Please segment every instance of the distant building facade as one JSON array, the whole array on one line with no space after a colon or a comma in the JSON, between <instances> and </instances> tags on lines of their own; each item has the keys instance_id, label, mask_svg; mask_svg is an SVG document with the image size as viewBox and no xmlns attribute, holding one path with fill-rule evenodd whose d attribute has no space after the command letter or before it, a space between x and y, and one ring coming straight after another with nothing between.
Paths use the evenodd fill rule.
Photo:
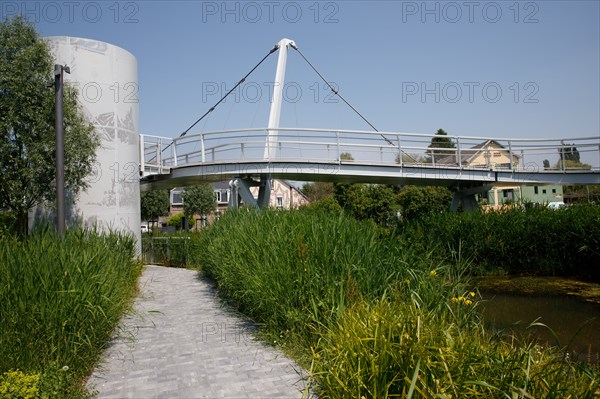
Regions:
<instances>
[{"instance_id":1,"label":"distant building facade","mask_svg":"<svg viewBox=\"0 0 600 399\"><path fill-rule=\"evenodd\" d=\"M518 185L507 183L496 183L490 191L478 196L483 207L494 208L519 203L528 202L540 204L545 204L555 201L563 201L563 187L560 185ZM460 165L464 167L488 167L495 170L515 168L519 165L520 159L517 155L511 154L509 150L494 140L488 140L469 149L461 150ZM436 164L458 165L459 163L455 154L439 159Z\"/></svg>"},{"instance_id":2,"label":"distant building facade","mask_svg":"<svg viewBox=\"0 0 600 399\"><path fill-rule=\"evenodd\" d=\"M285 180L274 179L272 182L271 195L269 201L270 208L285 209L295 209L301 206L310 203L308 199L301 191ZM220 182L212 183L213 189L215 196L217 207L215 211L209 215L196 215L195 219L199 220L203 223L210 223L226 211L231 197L229 182L224 181ZM169 215L159 219L160 224L165 225L170 217L182 213L184 209L183 191L186 189L178 187L171 190L169 196L170 200ZM252 187L251 191L254 196L258 198L258 187ZM191 221L189 226L193 226L197 221Z\"/></svg>"}]
</instances>

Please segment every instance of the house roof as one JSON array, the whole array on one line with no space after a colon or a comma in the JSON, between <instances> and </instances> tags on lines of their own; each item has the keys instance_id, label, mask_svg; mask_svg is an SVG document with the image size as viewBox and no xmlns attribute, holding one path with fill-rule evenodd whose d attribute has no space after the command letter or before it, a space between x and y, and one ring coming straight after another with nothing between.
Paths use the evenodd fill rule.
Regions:
<instances>
[{"instance_id":1,"label":"house roof","mask_svg":"<svg viewBox=\"0 0 600 399\"><path fill-rule=\"evenodd\" d=\"M468 149L461 150L461 160L460 164L463 165L468 164L489 146L494 143L495 147L494 148L504 149L506 148L495 140L487 140ZM443 164L456 165L458 164L456 154L451 154L453 155L446 156L436 161L436 164ZM519 158L517 155L513 154L513 157Z\"/></svg>"}]
</instances>

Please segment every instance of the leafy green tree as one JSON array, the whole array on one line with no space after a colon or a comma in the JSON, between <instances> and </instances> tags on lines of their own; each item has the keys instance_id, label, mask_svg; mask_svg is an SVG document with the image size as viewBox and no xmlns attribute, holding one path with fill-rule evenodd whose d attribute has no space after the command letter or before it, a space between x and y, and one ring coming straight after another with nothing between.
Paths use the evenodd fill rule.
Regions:
<instances>
[{"instance_id":1,"label":"leafy green tree","mask_svg":"<svg viewBox=\"0 0 600 399\"><path fill-rule=\"evenodd\" d=\"M580 161L580 156L579 152L575 146L571 147L565 147L559 149L559 160L555 166L558 169L563 169L563 164L565 169L580 169L587 170L591 169L591 165L585 164Z\"/></svg>"},{"instance_id":2,"label":"leafy green tree","mask_svg":"<svg viewBox=\"0 0 600 399\"><path fill-rule=\"evenodd\" d=\"M560 158L565 160L566 161L571 161L580 162L580 156L579 152L575 146L571 147L567 147L559 149Z\"/></svg>"},{"instance_id":3,"label":"leafy green tree","mask_svg":"<svg viewBox=\"0 0 600 399\"><path fill-rule=\"evenodd\" d=\"M402 155L402 164L411 164L430 163L430 160L426 157L422 156L418 154L412 154L403 152ZM395 163L400 164L400 155L398 154L395 158Z\"/></svg>"},{"instance_id":4,"label":"leafy green tree","mask_svg":"<svg viewBox=\"0 0 600 399\"><path fill-rule=\"evenodd\" d=\"M341 183L335 185L335 192L334 197L340 206L351 215L359 220L370 219L380 224L385 224L394 217L398 209L396 198L393 188L385 185L367 184L349 184Z\"/></svg>"},{"instance_id":5,"label":"leafy green tree","mask_svg":"<svg viewBox=\"0 0 600 399\"><path fill-rule=\"evenodd\" d=\"M354 159L350 152L343 152L341 153L340 154L340 160L345 161L353 161Z\"/></svg>"},{"instance_id":6,"label":"leafy green tree","mask_svg":"<svg viewBox=\"0 0 600 399\"><path fill-rule=\"evenodd\" d=\"M302 187L301 191L306 195L309 201L313 202L318 201L325 197L329 196L333 196L334 192L334 187L332 183L324 182L313 182L311 183L305 183Z\"/></svg>"},{"instance_id":7,"label":"leafy green tree","mask_svg":"<svg viewBox=\"0 0 600 399\"><path fill-rule=\"evenodd\" d=\"M400 206L403 217L410 219L424 216L428 214L437 213L449 210L452 199L452 194L448 188L441 187L404 186L397 197L398 202Z\"/></svg>"},{"instance_id":8,"label":"leafy green tree","mask_svg":"<svg viewBox=\"0 0 600 399\"><path fill-rule=\"evenodd\" d=\"M437 162L441 159L448 156L454 153L445 149L453 149L457 147L451 138L445 137L449 134L442 129L437 129L436 136L432 138L431 143L428 147L428 153L426 159L428 163L433 163Z\"/></svg>"},{"instance_id":9,"label":"leafy green tree","mask_svg":"<svg viewBox=\"0 0 600 399\"><path fill-rule=\"evenodd\" d=\"M322 211L330 213L338 213L342 212L342 208L334 198L333 194L329 194L307 204L300 207L300 209L304 210L313 211Z\"/></svg>"},{"instance_id":10,"label":"leafy green tree","mask_svg":"<svg viewBox=\"0 0 600 399\"><path fill-rule=\"evenodd\" d=\"M543 165L544 169L548 169L550 168L550 164L549 160L545 159L543 161Z\"/></svg>"},{"instance_id":11,"label":"leafy green tree","mask_svg":"<svg viewBox=\"0 0 600 399\"><path fill-rule=\"evenodd\" d=\"M166 190L153 190L141 193L141 219L149 221L157 221L160 216L166 216L169 212L169 192Z\"/></svg>"},{"instance_id":12,"label":"leafy green tree","mask_svg":"<svg viewBox=\"0 0 600 399\"><path fill-rule=\"evenodd\" d=\"M554 168L563 169L563 165L565 169L591 169L591 166L583 163L580 160L580 156L579 152L575 146L571 147L566 147L558 149L559 155L559 159Z\"/></svg>"},{"instance_id":13,"label":"leafy green tree","mask_svg":"<svg viewBox=\"0 0 600 399\"><path fill-rule=\"evenodd\" d=\"M27 233L27 210L44 202L52 203L55 198L55 160L54 89L47 86L53 79L53 62L47 43L40 39L33 25L22 17L0 21L0 208L15 213L18 234L24 237ZM74 197L89 185L85 180L92 170L100 140L91 124L86 121L77 103L77 93L75 89L67 86L64 93L65 157L65 187Z\"/></svg>"},{"instance_id":14,"label":"leafy green tree","mask_svg":"<svg viewBox=\"0 0 600 399\"><path fill-rule=\"evenodd\" d=\"M593 203L600 204L600 185L574 185L572 186L564 186L563 188L565 196L571 196L575 201L580 202L589 202Z\"/></svg>"},{"instance_id":15,"label":"leafy green tree","mask_svg":"<svg viewBox=\"0 0 600 399\"><path fill-rule=\"evenodd\" d=\"M396 197L392 188L384 185L355 185L348 190L347 195L346 209L357 219L361 220L370 219L379 224L385 224L392 220L395 216L398 208L396 201Z\"/></svg>"},{"instance_id":16,"label":"leafy green tree","mask_svg":"<svg viewBox=\"0 0 600 399\"><path fill-rule=\"evenodd\" d=\"M201 215L208 214L216 208L217 203L213 188L210 184L204 183L199 185L186 188L182 193L182 195L184 206L184 213L190 220L196 214Z\"/></svg>"},{"instance_id":17,"label":"leafy green tree","mask_svg":"<svg viewBox=\"0 0 600 399\"><path fill-rule=\"evenodd\" d=\"M175 227L177 230L181 229L181 218L185 216L183 213L179 213L170 217L167 222L167 226Z\"/></svg>"}]
</instances>

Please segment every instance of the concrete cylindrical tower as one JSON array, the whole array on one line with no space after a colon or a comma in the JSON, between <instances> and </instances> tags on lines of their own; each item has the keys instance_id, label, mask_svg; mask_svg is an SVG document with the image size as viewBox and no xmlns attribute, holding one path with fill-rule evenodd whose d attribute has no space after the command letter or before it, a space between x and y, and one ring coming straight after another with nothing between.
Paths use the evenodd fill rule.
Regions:
<instances>
[{"instance_id":1,"label":"concrete cylindrical tower","mask_svg":"<svg viewBox=\"0 0 600 399\"><path fill-rule=\"evenodd\" d=\"M88 179L90 187L80 195L67 213L70 223L77 221L86 226L91 226L134 234L140 243L141 233L139 174L139 115L137 69L137 59L126 50L104 42L80 38L59 36L46 38L49 44L56 63L69 66L71 73L65 75L65 84L75 86L79 93L79 101L87 118L94 126L101 139L93 174Z\"/></svg>"}]
</instances>

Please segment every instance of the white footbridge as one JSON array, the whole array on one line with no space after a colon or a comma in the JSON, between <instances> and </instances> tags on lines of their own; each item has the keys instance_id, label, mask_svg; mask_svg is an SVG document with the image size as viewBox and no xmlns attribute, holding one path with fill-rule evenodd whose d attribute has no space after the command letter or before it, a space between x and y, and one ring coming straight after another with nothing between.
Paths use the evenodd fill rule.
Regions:
<instances>
[{"instance_id":1,"label":"white footbridge","mask_svg":"<svg viewBox=\"0 0 600 399\"><path fill-rule=\"evenodd\" d=\"M538 185L549 184L571 185L600 184L600 133L594 136L538 139L530 138L498 138L463 136L442 136L453 143L453 148L442 145L432 147L432 139L440 136L419 133L299 128L285 128L279 126L287 57L289 48L298 50L293 40L282 39L267 56L279 49L279 55L268 126L263 128L243 129L187 134L191 128L176 138L140 135L140 169L142 190L188 186L205 182L230 181L232 192L230 206L237 207L240 201L259 207L268 205L272 178L299 181L356 182L405 185L409 184L446 186L454 190L453 208L462 203L463 208L470 209L476 206L473 195L489 190L492 185L502 183ZM256 200L249 191L252 186L259 186L259 196Z\"/></svg>"}]
</instances>

